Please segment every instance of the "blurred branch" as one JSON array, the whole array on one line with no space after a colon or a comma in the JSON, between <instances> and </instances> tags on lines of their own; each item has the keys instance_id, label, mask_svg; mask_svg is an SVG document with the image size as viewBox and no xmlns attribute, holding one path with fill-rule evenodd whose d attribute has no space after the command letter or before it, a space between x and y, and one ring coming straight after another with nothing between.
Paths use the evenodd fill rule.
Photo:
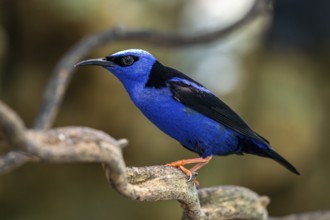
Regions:
<instances>
[{"instance_id":1,"label":"blurred branch","mask_svg":"<svg viewBox=\"0 0 330 220\"><path fill-rule=\"evenodd\" d=\"M329 220L330 218L330 211L317 211L315 212L306 213L296 214L290 215L282 217L272 217L268 219L270 220Z\"/></svg>"},{"instance_id":2,"label":"blurred branch","mask_svg":"<svg viewBox=\"0 0 330 220\"><path fill-rule=\"evenodd\" d=\"M28 155L24 152L20 151L12 151L4 155L0 156L0 175L6 173L10 172L15 169L25 164L25 163L34 161L33 157L32 157ZM34 160L38 160L37 158Z\"/></svg>"},{"instance_id":3,"label":"blurred branch","mask_svg":"<svg viewBox=\"0 0 330 220\"><path fill-rule=\"evenodd\" d=\"M18 116L4 104L0 102L0 131L5 142L11 147L21 151L12 151L0 158L0 174L13 170L27 161L36 162L50 162L54 163L77 162L98 162L102 163L108 180L117 191L126 197L132 199L142 201L175 200L180 202L184 211L183 219L266 219L267 215L266 207L269 201L267 197L260 197L255 193L245 188L233 186L223 186L208 188L197 190L193 182L187 180L185 174L175 168L166 166L136 167L126 167L122 154L123 147L127 145L127 140L116 140L103 132L94 129L81 127L67 127L44 130L27 130Z\"/></svg>"},{"instance_id":4,"label":"blurred branch","mask_svg":"<svg viewBox=\"0 0 330 220\"><path fill-rule=\"evenodd\" d=\"M229 26L208 33L192 35L165 33L147 30L125 30L121 28L114 28L110 30L91 35L83 39L74 46L62 58L57 64L55 68L51 79L46 89L41 105L40 109L34 124L34 128L39 129L50 128L55 118L67 87L73 75L74 65L75 64L92 50L99 46L116 41L139 41L165 47L180 47L195 46L212 42L216 40L223 39L249 22L266 11L269 11L269 0L255 0L254 4L248 12L238 20Z\"/></svg>"}]
</instances>

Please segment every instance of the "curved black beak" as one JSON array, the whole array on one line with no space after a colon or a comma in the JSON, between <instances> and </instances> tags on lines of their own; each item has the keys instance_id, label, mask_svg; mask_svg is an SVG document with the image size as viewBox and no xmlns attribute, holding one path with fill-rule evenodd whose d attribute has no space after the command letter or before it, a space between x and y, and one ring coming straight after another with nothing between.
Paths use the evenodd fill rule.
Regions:
<instances>
[{"instance_id":1,"label":"curved black beak","mask_svg":"<svg viewBox=\"0 0 330 220\"><path fill-rule=\"evenodd\" d=\"M115 66L115 63L111 61L109 61L104 58L100 58L96 59L91 59L82 61L74 65L76 66L74 67L81 66L94 65L98 66L107 67L111 67Z\"/></svg>"}]
</instances>

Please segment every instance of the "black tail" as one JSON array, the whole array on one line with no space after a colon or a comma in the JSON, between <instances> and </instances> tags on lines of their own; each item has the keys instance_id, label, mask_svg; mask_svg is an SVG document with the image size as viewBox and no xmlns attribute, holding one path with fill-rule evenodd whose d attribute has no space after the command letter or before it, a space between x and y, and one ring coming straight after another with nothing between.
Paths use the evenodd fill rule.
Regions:
<instances>
[{"instance_id":1,"label":"black tail","mask_svg":"<svg viewBox=\"0 0 330 220\"><path fill-rule=\"evenodd\" d=\"M298 175L300 175L300 174L295 167L291 164L279 154L272 149L268 147L266 149L265 147L261 148L253 143L251 143L243 148L243 152L256 155L265 157L270 158L274 160L292 172Z\"/></svg>"},{"instance_id":2,"label":"black tail","mask_svg":"<svg viewBox=\"0 0 330 220\"><path fill-rule=\"evenodd\" d=\"M279 154L273 150L271 149L263 149L264 152L267 156L268 157L273 159L292 172L298 175L300 175L300 174L296 168L285 159Z\"/></svg>"}]
</instances>

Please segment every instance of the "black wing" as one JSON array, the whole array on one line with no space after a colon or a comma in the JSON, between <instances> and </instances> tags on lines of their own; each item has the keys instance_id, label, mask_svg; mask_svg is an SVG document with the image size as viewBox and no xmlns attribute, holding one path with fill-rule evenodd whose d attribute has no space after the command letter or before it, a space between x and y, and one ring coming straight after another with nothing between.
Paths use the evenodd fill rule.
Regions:
<instances>
[{"instance_id":1,"label":"black wing","mask_svg":"<svg viewBox=\"0 0 330 220\"><path fill-rule=\"evenodd\" d=\"M228 106L222 101L214 95L210 93L199 84L194 85L185 81L188 79L183 79L181 80L168 80L167 84L170 88L174 99L180 102L194 110L220 123L225 126L254 139L264 142L269 143L266 139L262 137L252 130L243 119L242 119ZM196 86L200 86L202 88L196 88ZM191 82L195 83L194 81Z\"/></svg>"}]
</instances>

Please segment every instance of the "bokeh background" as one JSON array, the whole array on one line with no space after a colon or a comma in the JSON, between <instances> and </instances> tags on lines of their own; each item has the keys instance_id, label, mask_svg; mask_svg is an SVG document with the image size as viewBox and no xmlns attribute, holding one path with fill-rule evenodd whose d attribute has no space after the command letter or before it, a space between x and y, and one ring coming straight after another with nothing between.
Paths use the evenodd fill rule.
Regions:
<instances>
[{"instance_id":1,"label":"bokeh background","mask_svg":"<svg viewBox=\"0 0 330 220\"><path fill-rule=\"evenodd\" d=\"M150 51L164 63L185 72L212 90L242 116L257 131L269 140L280 153L298 168L302 175L295 176L271 160L250 156L215 157L207 167L201 170L198 178L202 187L218 185L238 185L247 187L261 194L270 196L269 213L275 216L330 208L330 146L329 132L330 92L329 76L330 58L330 1L275 0L273 12L267 13L225 39L204 45L182 49L153 47L145 43L131 42L110 44L91 52L88 58L99 57L127 48L142 48ZM70 47L83 37L118 25L134 29L148 29L172 32L201 33L223 27L240 18L251 6L253 0L169 0L165 1L155 0L136 1L132 0L66 0L48 1L38 0L20 1L2 0L0 6L0 98L21 115L28 127L32 125L38 110L43 91L56 63ZM155 203L145 203L129 200L117 194L108 184L99 164L30 164L0 177L0 220L33 219L180 219L181 209L176 201L162 201ZM77 70L56 120L55 127L68 125L87 126L103 130L116 138L127 138L130 142L124 153L127 164L131 166L142 166L160 164L194 156L147 121L133 105L118 80L101 68L88 67Z\"/></svg>"}]
</instances>

